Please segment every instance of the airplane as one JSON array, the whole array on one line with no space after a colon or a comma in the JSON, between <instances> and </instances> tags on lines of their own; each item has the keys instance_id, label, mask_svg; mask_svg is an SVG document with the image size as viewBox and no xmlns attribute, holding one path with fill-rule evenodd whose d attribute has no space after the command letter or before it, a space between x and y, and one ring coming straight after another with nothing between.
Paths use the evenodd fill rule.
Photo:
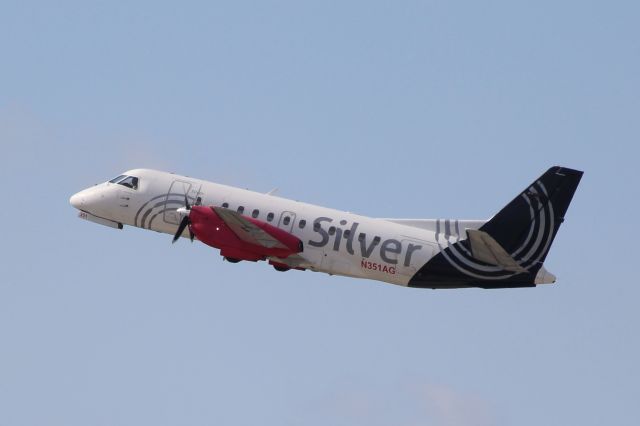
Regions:
<instances>
[{"instance_id":1,"label":"airplane","mask_svg":"<svg viewBox=\"0 0 640 426\"><path fill-rule=\"evenodd\" d=\"M232 263L243 261L266 261L278 271L307 270L342 276L370 279L408 287L443 289L476 287L486 289L532 287L556 282L556 277L545 269L543 264L584 172L556 165L549 169L489 220L423 219L394 219L374 218L282 198L271 192L265 194L156 170L144 169L129 170L107 182L85 189L71 196L70 204L78 210L80 218L118 229L127 225L173 235L173 243L182 237L199 241L220 251L221 257Z\"/></svg>"}]
</instances>

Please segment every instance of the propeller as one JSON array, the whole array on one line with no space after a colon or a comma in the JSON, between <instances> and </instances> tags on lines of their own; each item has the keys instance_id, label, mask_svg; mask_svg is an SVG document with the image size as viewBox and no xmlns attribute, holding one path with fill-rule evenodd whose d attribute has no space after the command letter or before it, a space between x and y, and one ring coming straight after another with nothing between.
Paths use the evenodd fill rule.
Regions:
<instances>
[{"instance_id":1,"label":"propeller","mask_svg":"<svg viewBox=\"0 0 640 426\"><path fill-rule=\"evenodd\" d=\"M183 217L173 238L172 243L175 243L181 236L187 226L191 223L189 218L190 214L191 207L187 197L185 193L185 206L181 207L176 210L178 214ZM195 236L189 227L190 242L193 242ZM201 197L197 197L196 201L194 205L198 207L201 203Z\"/></svg>"}]
</instances>

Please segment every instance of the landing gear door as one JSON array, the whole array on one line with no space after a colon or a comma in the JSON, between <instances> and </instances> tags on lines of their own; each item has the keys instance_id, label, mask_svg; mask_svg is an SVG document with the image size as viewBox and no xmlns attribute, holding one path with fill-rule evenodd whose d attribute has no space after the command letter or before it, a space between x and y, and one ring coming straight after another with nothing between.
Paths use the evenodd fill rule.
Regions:
<instances>
[{"instance_id":1,"label":"landing gear door","mask_svg":"<svg viewBox=\"0 0 640 426\"><path fill-rule=\"evenodd\" d=\"M178 225L181 219L176 210L184 205L185 194L191 205L193 205L196 199L199 195L199 188L194 187L190 182L179 180L175 180L171 185L166 196L162 212L164 222L175 225Z\"/></svg>"}]
</instances>

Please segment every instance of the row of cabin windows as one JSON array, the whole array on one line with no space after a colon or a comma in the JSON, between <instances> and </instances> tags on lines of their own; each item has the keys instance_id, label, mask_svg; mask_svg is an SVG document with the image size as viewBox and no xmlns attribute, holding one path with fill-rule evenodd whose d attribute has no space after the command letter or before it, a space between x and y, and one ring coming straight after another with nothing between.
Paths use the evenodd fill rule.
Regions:
<instances>
[{"instance_id":1,"label":"row of cabin windows","mask_svg":"<svg viewBox=\"0 0 640 426\"><path fill-rule=\"evenodd\" d=\"M275 216L274 212L269 212L266 218L268 223L274 221ZM286 226L291 223L291 216L286 216L283 220L283 224ZM260 214L259 209L254 209L251 215L253 218L257 218ZM299 228L302 229L306 226L306 220L302 219L298 223ZM239 206L236 211L240 214L244 214L245 206ZM228 208L229 204L226 202L221 205L224 208Z\"/></svg>"},{"instance_id":2,"label":"row of cabin windows","mask_svg":"<svg viewBox=\"0 0 640 426\"><path fill-rule=\"evenodd\" d=\"M269 212L267 215L267 222L272 222L275 216L273 212ZM286 216L283 220L283 224L286 226L290 224L291 220L291 216ZM306 225L306 220L302 219L298 223L299 228L303 230ZM336 227L332 226L327 230L330 235L334 235L336 231ZM259 215L259 209L254 209L251 215L253 218L257 218ZM240 206L236 209L239 214L244 214L245 206ZM343 231L344 238L349 238L351 231L347 229ZM321 227L320 223L314 223L314 230L318 231ZM228 208L230 205L226 202L222 204L222 208ZM363 234L359 234L359 238L361 241L364 237ZM374 240L377 239L379 240L379 237L375 237Z\"/></svg>"},{"instance_id":3,"label":"row of cabin windows","mask_svg":"<svg viewBox=\"0 0 640 426\"><path fill-rule=\"evenodd\" d=\"M336 232L336 226L332 226L328 228L328 234L333 236ZM352 231L348 229L343 231L343 234L342 234L344 238L349 238L351 232ZM322 228L321 227L320 223L314 223L314 231L318 231ZM366 237L362 234L359 235L359 240L362 240ZM379 241L379 238L375 236L374 240L376 237ZM301 228L303 227L302 225Z\"/></svg>"}]
</instances>

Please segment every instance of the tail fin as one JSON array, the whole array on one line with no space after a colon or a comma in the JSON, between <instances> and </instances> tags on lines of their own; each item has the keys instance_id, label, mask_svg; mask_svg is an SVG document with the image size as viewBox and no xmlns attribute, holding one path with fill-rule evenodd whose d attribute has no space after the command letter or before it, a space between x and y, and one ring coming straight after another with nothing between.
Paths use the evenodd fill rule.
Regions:
<instances>
[{"instance_id":1,"label":"tail fin","mask_svg":"<svg viewBox=\"0 0 640 426\"><path fill-rule=\"evenodd\" d=\"M542 282L553 282L543 277L535 278L539 271L544 275L552 275L541 268L582 176L583 172L576 170L556 166L551 168L531 184L492 218L477 230L467 229L467 239L452 241L447 234L441 236L436 231L436 241L441 251L425 264L410 280L408 286L435 288L469 287L496 288L533 286Z\"/></svg>"},{"instance_id":2,"label":"tail fin","mask_svg":"<svg viewBox=\"0 0 640 426\"><path fill-rule=\"evenodd\" d=\"M529 186L484 225L480 229L488 234L502 246L520 265L529 270L538 269L544 261L551 245L562 222L582 176L584 172L557 166L551 168Z\"/></svg>"}]
</instances>

